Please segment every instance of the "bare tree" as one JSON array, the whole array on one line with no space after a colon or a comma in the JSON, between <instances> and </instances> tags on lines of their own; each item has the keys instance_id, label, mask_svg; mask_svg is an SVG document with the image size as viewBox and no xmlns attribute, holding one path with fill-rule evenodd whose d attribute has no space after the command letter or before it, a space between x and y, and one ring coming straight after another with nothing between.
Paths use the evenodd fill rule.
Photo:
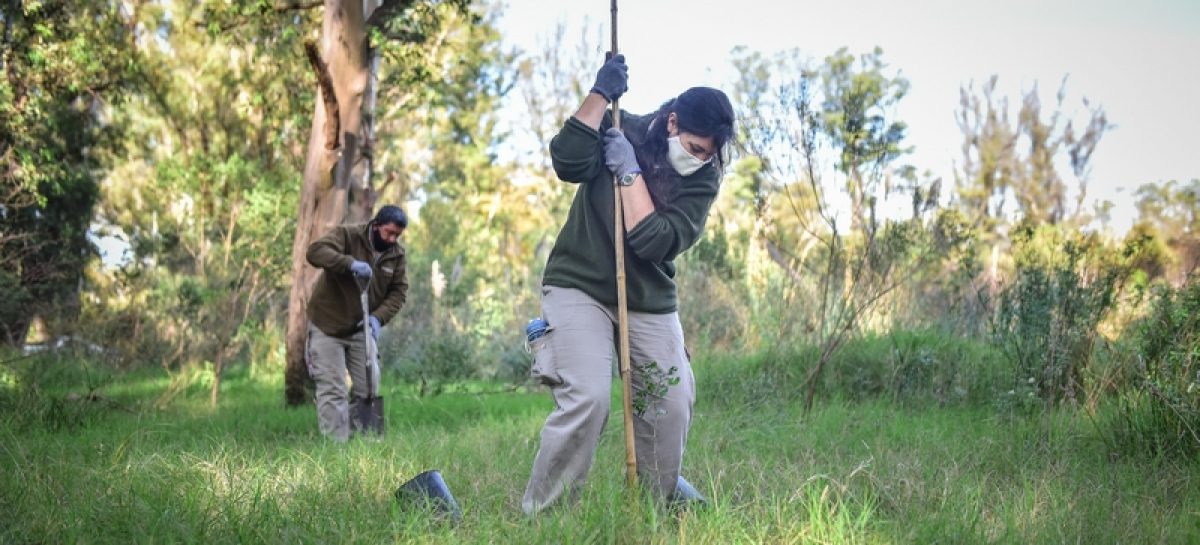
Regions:
<instances>
[{"instance_id":1,"label":"bare tree","mask_svg":"<svg viewBox=\"0 0 1200 545\"><path fill-rule=\"evenodd\" d=\"M881 222L875 215L875 199L903 150L904 124L892 119L890 109L903 95L908 82L883 75L880 50L864 56L856 67L855 58L842 51L826 59L825 65L814 68L801 61L798 52L783 53L773 61L741 50L735 63L743 76L734 91L744 109L739 115L746 151L761 163L754 178L757 216L754 237L764 248L763 253L779 268L783 284L778 335L781 339L799 335L818 347L818 357L808 369L804 383L804 407L811 410L822 375L836 353L886 297L933 254L920 249L925 232L920 216L909 222ZM849 201L849 229L839 222L839 212L830 204L828 187L842 187ZM831 157L834 169L824 167ZM928 206L924 197L918 211Z\"/></svg>"},{"instance_id":2,"label":"bare tree","mask_svg":"<svg viewBox=\"0 0 1200 545\"><path fill-rule=\"evenodd\" d=\"M1013 199L1021 216L1032 222L1056 224L1066 222L1081 224L1089 222L1085 206L1092 154L1104 134L1113 127L1101 106L1093 106L1085 97L1082 102L1087 112L1086 123L1080 128L1065 115L1066 77L1062 82L1055 96L1054 108L1045 113L1037 85L1024 93L1014 122L1009 119L1008 99L995 97L998 78L993 75L976 93L970 84L960 90L960 110L955 114L963 136L963 157L956 173L960 204L986 235L993 235L1007 221L1004 207L1009 198ZM1064 154L1078 188L1073 208L1068 201L1069 188L1057 165Z\"/></svg>"}]
</instances>

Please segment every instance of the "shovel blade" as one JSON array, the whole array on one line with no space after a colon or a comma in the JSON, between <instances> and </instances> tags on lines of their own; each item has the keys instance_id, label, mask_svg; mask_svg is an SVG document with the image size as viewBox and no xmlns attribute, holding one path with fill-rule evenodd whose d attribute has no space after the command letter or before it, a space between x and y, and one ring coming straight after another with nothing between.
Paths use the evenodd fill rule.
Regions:
<instances>
[{"instance_id":1,"label":"shovel blade","mask_svg":"<svg viewBox=\"0 0 1200 545\"><path fill-rule=\"evenodd\" d=\"M395 493L396 498L405 506L417 506L431 509L438 517L447 517L456 523L461 521L462 513L460 508L438 470L428 470L405 482Z\"/></svg>"},{"instance_id":2,"label":"shovel blade","mask_svg":"<svg viewBox=\"0 0 1200 545\"><path fill-rule=\"evenodd\" d=\"M384 400L382 396L376 396L358 400L354 408L352 418L352 424L355 430L375 434L380 436L384 435L385 428L384 413Z\"/></svg>"},{"instance_id":3,"label":"shovel blade","mask_svg":"<svg viewBox=\"0 0 1200 545\"><path fill-rule=\"evenodd\" d=\"M701 494L681 475L677 479L676 490L671 494L669 499L670 503L677 507L689 510L703 508L708 506L708 500Z\"/></svg>"}]
</instances>

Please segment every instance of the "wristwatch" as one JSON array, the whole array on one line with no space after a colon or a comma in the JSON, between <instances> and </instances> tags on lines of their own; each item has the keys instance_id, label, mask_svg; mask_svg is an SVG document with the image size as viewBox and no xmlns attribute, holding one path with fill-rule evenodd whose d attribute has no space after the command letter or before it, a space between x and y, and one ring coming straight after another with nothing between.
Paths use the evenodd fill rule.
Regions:
<instances>
[{"instance_id":1,"label":"wristwatch","mask_svg":"<svg viewBox=\"0 0 1200 545\"><path fill-rule=\"evenodd\" d=\"M634 183L636 179L641 173L636 171L634 172L627 173L619 177L616 181L617 185L622 186L630 186Z\"/></svg>"}]
</instances>

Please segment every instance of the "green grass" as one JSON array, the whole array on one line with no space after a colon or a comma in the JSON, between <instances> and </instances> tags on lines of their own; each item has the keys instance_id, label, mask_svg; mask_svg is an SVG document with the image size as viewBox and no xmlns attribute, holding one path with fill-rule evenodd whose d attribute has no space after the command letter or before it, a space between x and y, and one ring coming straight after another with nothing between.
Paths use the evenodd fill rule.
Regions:
<instances>
[{"instance_id":1,"label":"green grass","mask_svg":"<svg viewBox=\"0 0 1200 545\"><path fill-rule=\"evenodd\" d=\"M65 394L86 389L60 381L5 406L0 429L0 543L714 543L1200 543L1200 463L1111 456L1088 418L1072 410L1027 417L1002 416L988 408L921 408L886 402L823 402L807 417L796 406L763 400L751 405L707 389L705 364L701 363L699 400L685 463L685 477L713 502L708 510L672 515L624 488L620 414L614 414L581 503L529 520L519 511L519 501L537 445L540 425L553 404L547 392L454 393L420 400L399 384L387 392L388 433L384 439L334 444L318 436L312 408L284 409L278 378L228 378L219 409L210 410L204 384L181 387L164 399L170 382L149 374L119 377L98 390L104 401L68 400ZM451 525L397 503L391 495L402 482L427 469L439 469L465 513L461 525ZM11 373L0 386L10 399L25 386Z\"/></svg>"}]
</instances>

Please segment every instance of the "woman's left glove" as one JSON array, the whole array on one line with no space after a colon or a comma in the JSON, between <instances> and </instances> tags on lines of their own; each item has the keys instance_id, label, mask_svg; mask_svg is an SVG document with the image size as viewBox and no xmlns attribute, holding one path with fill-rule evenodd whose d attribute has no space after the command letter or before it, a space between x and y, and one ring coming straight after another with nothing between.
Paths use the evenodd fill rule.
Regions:
<instances>
[{"instance_id":1,"label":"woman's left glove","mask_svg":"<svg viewBox=\"0 0 1200 545\"><path fill-rule=\"evenodd\" d=\"M618 54L609 60L598 70L594 85L590 90L602 96L610 103L618 99L628 88L628 68L623 54Z\"/></svg>"},{"instance_id":2,"label":"woman's left glove","mask_svg":"<svg viewBox=\"0 0 1200 545\"><path fill-rule=\"evenodd\" d=\"M609 128L604 135L605 160L610 172L617 178L630 173L641 173L634 150L631 144L621 131L615 128Z\"/></svg>"}]
</instances>

